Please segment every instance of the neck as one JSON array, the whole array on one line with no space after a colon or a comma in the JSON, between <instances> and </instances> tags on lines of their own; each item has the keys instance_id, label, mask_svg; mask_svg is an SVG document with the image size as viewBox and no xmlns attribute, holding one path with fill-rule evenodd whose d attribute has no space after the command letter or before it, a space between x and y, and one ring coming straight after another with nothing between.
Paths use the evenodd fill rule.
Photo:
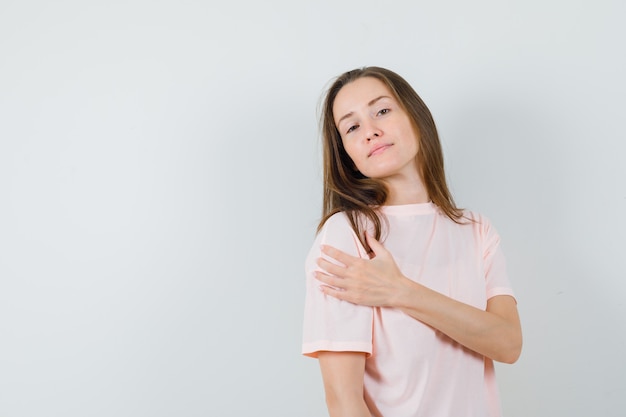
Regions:
<instances>
[{"instance_id":1,"label":"neck","mask_svg":"<svg viewBox=\"0 0 626 417\"><path fill-rule=\"evenodd\" d=\"M390 179L384 182L388 189L388 196L385 205L398 205L411 204L426 203L430 201L430 198L422 180L420 176L411 179L405 178Z\"/></svg>"}]
</instances>

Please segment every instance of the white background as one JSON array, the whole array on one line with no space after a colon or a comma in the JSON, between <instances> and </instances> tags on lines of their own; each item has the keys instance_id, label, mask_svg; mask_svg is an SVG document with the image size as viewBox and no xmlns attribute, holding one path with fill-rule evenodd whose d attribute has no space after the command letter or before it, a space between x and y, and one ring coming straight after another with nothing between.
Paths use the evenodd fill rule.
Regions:
<instances>
[{"instance_id":1,"label":"white background","mask_svg":"<svg viewBox=\"0 0 626 417\"><path fill-rule=\"evenodd\" d=\"M441 131L450 183L458 203L489 216L501 233L523 321L525 347L517 364L498 367L505 416L623 416L626 409L626 220L625 116L626 106L625 2L615 1L301 1L16 1L0 0L0 416L264 416L307 417L326 415L317 362L299 355L304 288L303 261L313 238L321 207L321 175L316 109L325 85L337 74L362 65L383 65L405 76L430 107Z\"/></svg>"}]
</instances>

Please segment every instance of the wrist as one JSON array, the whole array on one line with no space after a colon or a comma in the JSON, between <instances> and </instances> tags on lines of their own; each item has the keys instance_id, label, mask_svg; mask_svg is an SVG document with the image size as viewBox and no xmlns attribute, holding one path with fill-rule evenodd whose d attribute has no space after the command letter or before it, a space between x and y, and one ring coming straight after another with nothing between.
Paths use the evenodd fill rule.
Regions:
<instances>
[{"instance_id":1,"label":"wrist","mask_svg":"<svg viewBox=\"0 0 626 417\"><path fill-rule=\"evenodd\" d=\"M403 310L411 307L414 302L417 295L417 291L419 291L419 285L410 279L402 275L402 279L398 280L399 284L398 288L392 301L391 306L396 308L403 309Z\"/></svg>"}]
</instances>

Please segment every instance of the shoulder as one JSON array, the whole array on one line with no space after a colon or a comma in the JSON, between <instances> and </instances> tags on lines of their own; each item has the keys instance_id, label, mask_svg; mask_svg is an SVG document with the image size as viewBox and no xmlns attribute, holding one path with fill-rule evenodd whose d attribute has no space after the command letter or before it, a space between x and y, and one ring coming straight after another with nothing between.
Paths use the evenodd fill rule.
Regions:
<instances>
[{"instance_id":1,"label":"shoulder","mask_svg":"<svg viewBox=\"0 0 626 417\"><path fill-rule=\"evenodd\" d=\"M328 218L317 234L314 246L325 245L329 245L356 256L366 252L352 227L348 216L343 212L338 212Z\"/></svg>"},{"instance_id":2,"label":"shoulder","mask_svg":"<svg viewBox=\"0 0 626 417\"><path fill-rule=\"evenodd\" d=\"M337 212L328 218L324 223L317 233L316 236L317 239L326 239L335 235L340 235L354 233L349 220L348 216L343 212Z\"/></svg>"},{"instance_id":3,"label":"shoulder","mask_svg":"<svg viewBox=\"0 0 626 417\"><path fill-rule=\"evenodd\" d=\"M472 229L474 234L482 241L485 243L497 243L500 239L497 231L488 217L482 214L469 210L464 210L463 214L463 218Z\"/></svg>"},{"instance_id":4,"label":"shoulder","mask_svg":"<svg viewBox=\"0 0 626 417\"><path fill-rule=\"evenodd\" d=\"M350 223L348 217L345 212L337 212L328 218L320 231L325 230L339 228L343 228L347 227L350 228Z\"/></svg>"},{"instance_id":5,"label":"shoulder","mask_svg":"<svg viewBox=\"0 0 626 417\"><path fill-rule=\"evenodd\" d=\"M491 228L492 224L489 218L482 214L475 211L469 210L463 210L463 215L462 220L477 227L482 228Z\"/></svg>"},{"instance_id":6,"label":"shoulder","mask_svg":"<svg viewBox=\"0 0 626 417\"><path fill-rule=\"evenodd\" d=\"M469 220L473 223L482 224L489 223L489 219L484 215L475 211L467 209L463 210L463 219Z\"/></svg>"}]
</instances>

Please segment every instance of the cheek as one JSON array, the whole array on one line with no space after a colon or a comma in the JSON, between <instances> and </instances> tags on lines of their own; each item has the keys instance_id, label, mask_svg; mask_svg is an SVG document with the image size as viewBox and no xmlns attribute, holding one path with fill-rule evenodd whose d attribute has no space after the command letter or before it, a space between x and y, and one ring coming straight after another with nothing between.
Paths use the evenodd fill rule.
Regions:
<instances>
[{"instance_id":1,"label":"cheek","mask_svg":"<svg viewBox=\"0 0 626 417\"><path fill-rule=\"evenodd\" d=\"M357 154L358 154L353 142L347 141L342 141L343 147L345 151L353 162L354 160L355 162L355 158Z\"/></svg>"},{"instance_id":2,"label":"cheek","mask_svg":"<svg viewBox=\"0 0 626 417\"><path fill-rule=\"evenodd\" d=\"M409 145L412 150L416 153L418 153L420 147L419 142L419 137L415 130L411 128L409 128L407 132L407 137L411 138L411 141Z\"/></svg>"},{"instance_id":3,"label":"cheek","mask_svg":"<svg viewBox=\"0 0 626 417\"><path fill-rule=\"evenodd\" d=\"M346 144L346 142L343 142L343 146L346 153L352 162L354 168L355 168L360 171L361 169L360 164L360 160L358 156L359 154L357 147L352 144Z\"/></svg>"}]
</instances>

